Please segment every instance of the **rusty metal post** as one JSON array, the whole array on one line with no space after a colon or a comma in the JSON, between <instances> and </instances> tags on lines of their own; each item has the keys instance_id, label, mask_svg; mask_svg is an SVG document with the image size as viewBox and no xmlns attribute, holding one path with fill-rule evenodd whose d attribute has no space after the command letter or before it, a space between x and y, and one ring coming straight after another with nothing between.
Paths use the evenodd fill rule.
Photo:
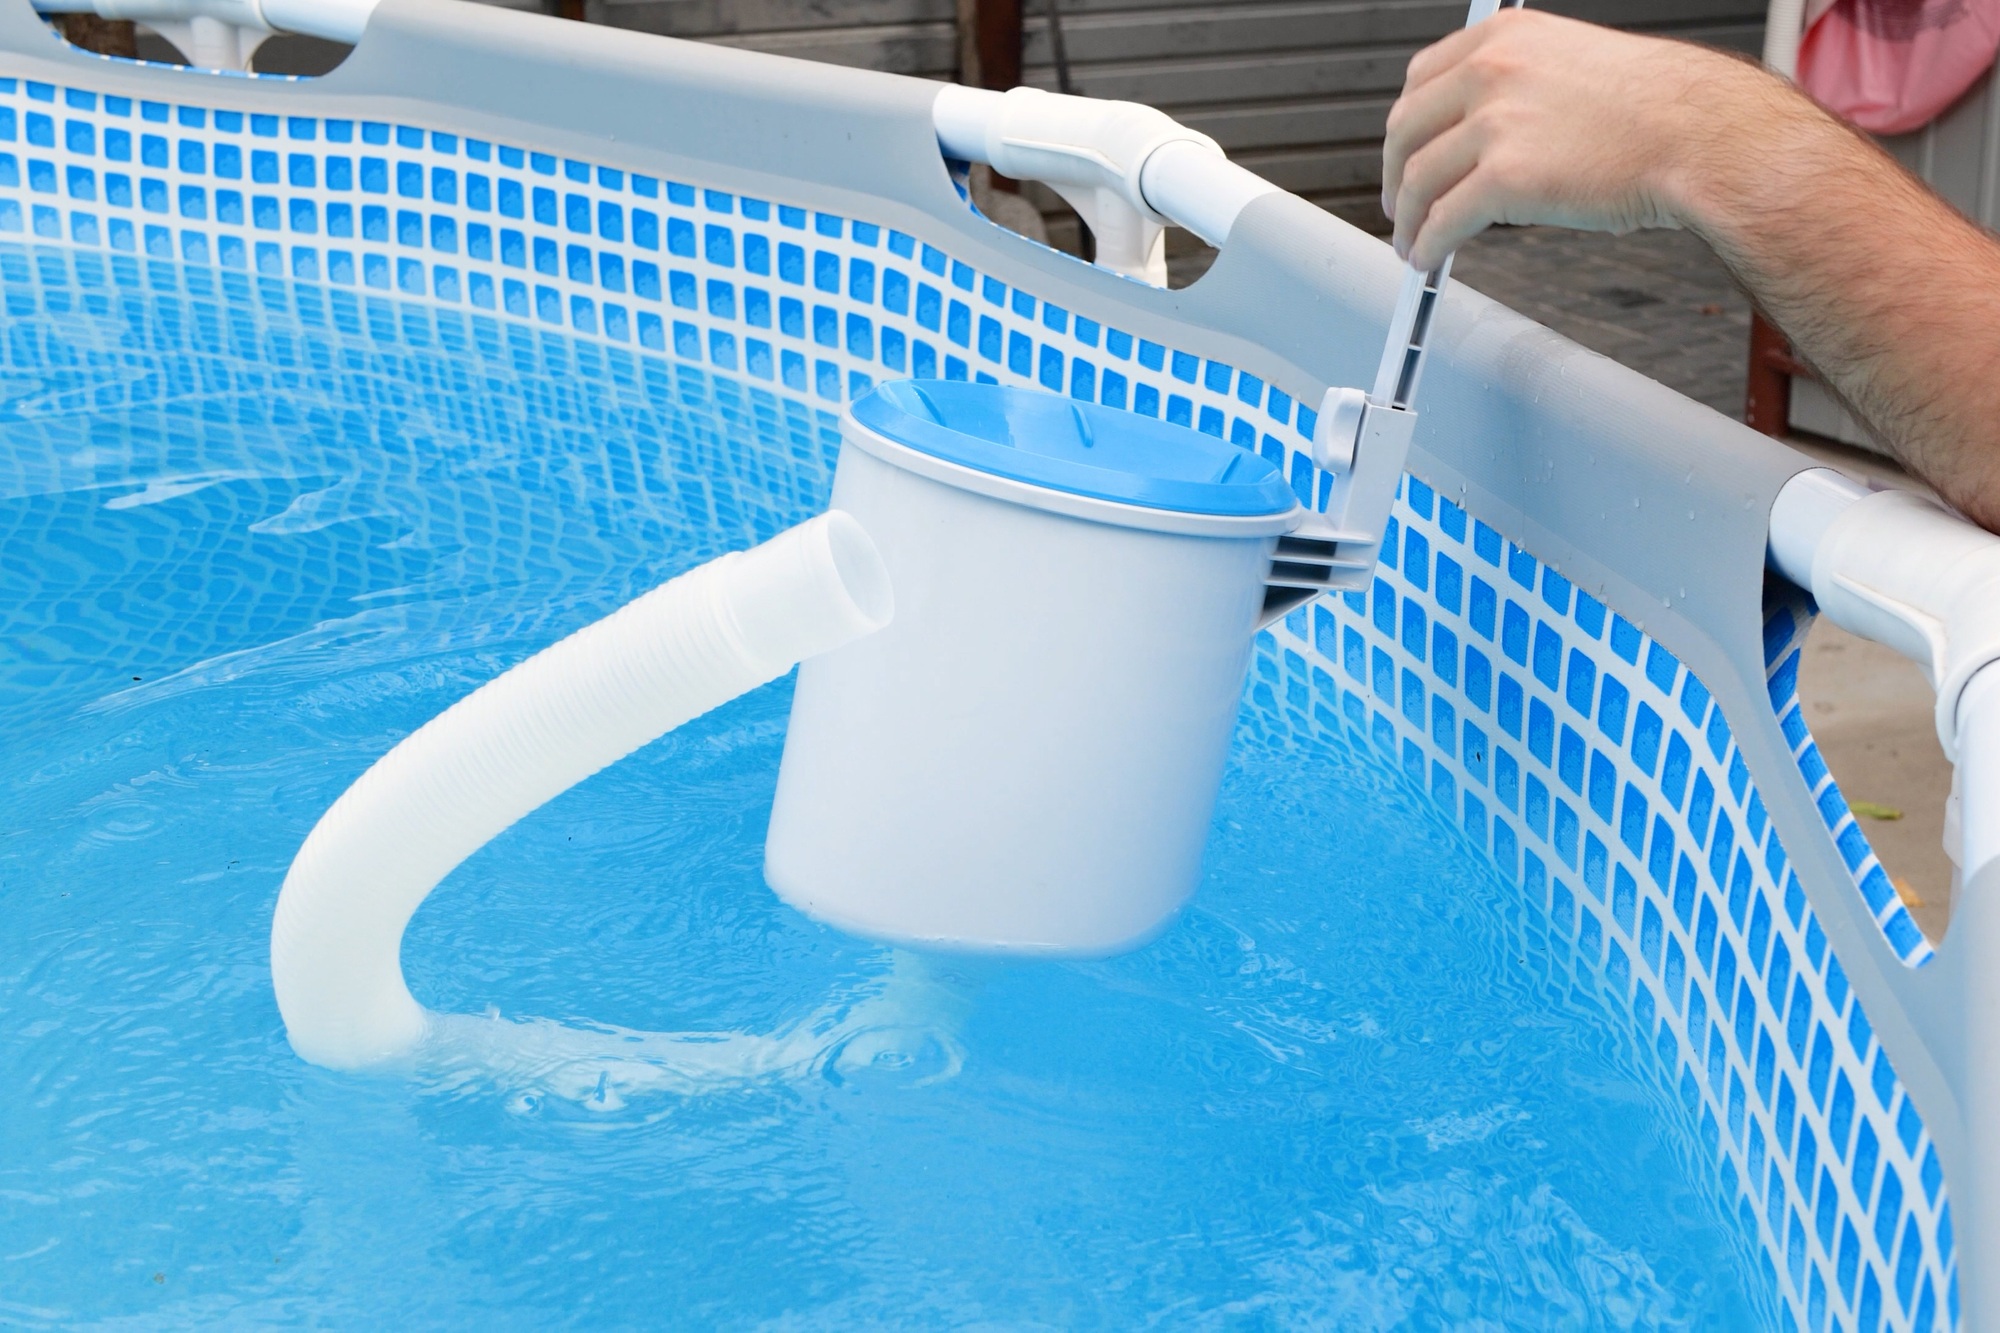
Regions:
<instances>
[{"instance_id":1,"label":"rusty metal post","mask_svg":"<svg viewBox=\"0 0 2000 1333\"><path fill-rule=\"evenodd\" d=\"M1018 86L1021 82L1023 37L1022 30L1023 13L1022 0L973 0L974 34L977 86L1002 91Z\"/></svg>"},{"instance_id":2,"label":"rusty metal post","mask_svg":"<svg viewBox=\"0 0 2000 1333\"><path fill-rule=\"evenodd\" d=\"M1022 0L956 0L959 56L958 83L1005 92L1020 83L1022 68ZM993 187L1008 192L1019 192L1019 183L981 165L974 168L982 183L989 179Z\"/></svg>"},{"instance_id":3,"label":"rusty metal post","mask_svg":"<svg viewBox=\"0 0 2000 1333\"><path fill-rule=\"evenodd\" d=\"M135 24L128 20L105 19L93 13L64 13L58 19L61 35L72 45L97 54L132 59L138 58Z\"/></svg>"},{"instance_id":4,"label":"rusty metal post","mask_svg":"<svg viewBox=\"0 0 2000 1333\"><path fill-rule=\"evenodd\" d=\"M1796 376L1811 376L1811 370L1797 358L1784 334L1759 312L1753 311L1751 329L1744 419L1754 430L1782 439L1788 432L1792 378Z\"/></svg>"}]
</instances>

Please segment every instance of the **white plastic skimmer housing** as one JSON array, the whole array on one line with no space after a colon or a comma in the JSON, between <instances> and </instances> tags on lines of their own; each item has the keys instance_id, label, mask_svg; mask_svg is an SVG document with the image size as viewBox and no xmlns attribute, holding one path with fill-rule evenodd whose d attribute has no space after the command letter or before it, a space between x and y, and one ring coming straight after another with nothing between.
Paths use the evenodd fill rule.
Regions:
<instances>
[{"instance_id":1,"label":"white plastic skimmer housing","mask_svg":"<svg viewBox=\"0 0 2000 1333\"><path fill-rule=\"evenodd\" d=\"M1295 605L1327 571L1281 559L1275 575L1297 585L1272 587L1276 546L1303 514L1278 469L1254 454L1185 428L1036 391L977 384L901 381L857 400L846 417L832 500L871 532L897 592L898 618L888 629L801 668L767 843L766 877L781 897L809 914L866 935L988 950L1106 953L1141 943L1165 924L1194 889L1255 633L1269 606Z\"/></svg>"}]
</instances>

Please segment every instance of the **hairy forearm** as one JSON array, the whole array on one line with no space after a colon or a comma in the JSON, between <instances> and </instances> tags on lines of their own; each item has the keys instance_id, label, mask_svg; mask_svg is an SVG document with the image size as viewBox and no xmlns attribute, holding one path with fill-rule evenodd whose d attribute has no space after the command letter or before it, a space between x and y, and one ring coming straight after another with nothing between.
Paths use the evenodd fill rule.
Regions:
<instances>
[{"instance_id":1,"label":"hairy forearm","mask_svg":"<svg viewBox=\"0 0 2000 1333\"><path fill-rule=\"evenodd\" d=\"M1509 11L1429 47L1412 61L1404 93L1390 113L1384 156L1384 206L1394 221L1397 248L1420 267L1435 266L1453 248L1492 223L1541 223L1619 232L1650 226L1683 226L1702 234L1798 350L1883 444L1973 519L2000 531L2000 242L1963 219L1871 142L1822 111L1787 83L1736 57L1682 42L1632 35L1535 12Z\"/></svg>"},{"instance_id":2,"label":"hairy forearm","mask_svg":"<svg viewBox=\"0 0 2000 1333\"><path fill-rule=\"evenodd\" d=\"M2000 527L2000 242L1964 219L1873 144L1777 81L1747 68L1733 82L1726 117L1695 120L1662 188L1679 223L1702 234L1792 344L1879 441L1956 506L1987 527Z\"/></svg>"}]
</instances>

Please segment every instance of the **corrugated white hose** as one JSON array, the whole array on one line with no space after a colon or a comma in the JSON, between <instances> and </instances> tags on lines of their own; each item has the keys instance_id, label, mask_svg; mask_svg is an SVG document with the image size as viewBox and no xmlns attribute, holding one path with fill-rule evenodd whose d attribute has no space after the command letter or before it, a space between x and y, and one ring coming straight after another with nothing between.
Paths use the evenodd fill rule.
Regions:
<instances>
[{"instance_id":1,"label":"corrugated white hose","mask_svg":"<svg viewBox=\"0 0 2000 1333\"><path fill-rule=\"evenodd\" d=\"M340 797L307 837L284 882L272 927L272 982L292 1046L303 1059L329 1068L356 1069L408 1057L425 1038L428 1017L403 982L399 950L405 927L422 901L452 870L517 820L601 769L680 725L785 673L800 660L841 646L889 623L893 592L874 543L856 520L836 509L750 550L725 555L671 581L541 652L475 691L398 744Z\"/></svg>"}]
</instances>

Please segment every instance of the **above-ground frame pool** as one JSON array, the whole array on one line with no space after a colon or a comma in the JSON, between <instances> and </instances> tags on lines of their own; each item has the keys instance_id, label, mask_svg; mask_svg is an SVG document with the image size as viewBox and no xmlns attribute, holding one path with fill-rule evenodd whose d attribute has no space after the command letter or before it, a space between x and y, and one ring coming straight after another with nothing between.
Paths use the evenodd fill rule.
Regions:
<instances>
[{"instance_id":1,"label":"above-ground frame pool","mask_svg":"<svg viewBox=\"0 0 2000 1333\"><path fill-rule=\"evenodd\" d=\"M1795 698L1809 599L1763 570L1770 504L1803 459L1460 288L1442 307L1417 435L1371 587L1301 607L1260 635L1201 890L1178 924L1136 954L1084 963L925 955L842 937L777 903L758 872L791 686L781 680L684 728L525 820L451 879L413 923L404 956L418 996L453 1017L413 1069L336 1075L292 1056L270 992L268 926L284 869L327 804L398 739L475 685L664 579L824 508L844 403L883 379L991 377L1194 426L1270 458L1310 506L1329 486L1310 460L1316 403L1372 370L1399 270L1384 246L1283 193L1250 203L1205 278L1175 293L1107 273L1004 232L968 209L938 151L930 84L428 0L386 0L347 63L315 81L223 77L82 55L12 0L0 12L0 298L6 302L0 551L0 1318L30 1322L972 1323L1656 1324L1929 1328L1959 1318L1950 1192L1965 1145L1940 1015L1956 961L1916 931L1818 758ZM1077 672L1144 671L1143 661L1077 661Z\"/></svg>"}]
</instances>

